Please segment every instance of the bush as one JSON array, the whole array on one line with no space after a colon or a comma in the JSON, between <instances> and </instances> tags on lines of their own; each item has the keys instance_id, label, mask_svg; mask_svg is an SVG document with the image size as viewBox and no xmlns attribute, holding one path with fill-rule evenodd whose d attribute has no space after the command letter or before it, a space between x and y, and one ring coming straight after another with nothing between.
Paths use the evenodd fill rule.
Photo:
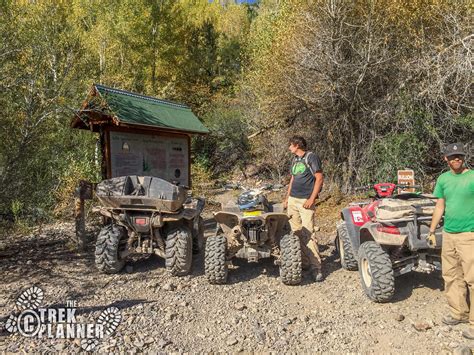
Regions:
<instances>
[{"instance_id":1,"label":"bush","mask_svg":"<svg viewBox=\"0 0 474 355\"><path fill-rule=\"evenodd\" d=\"M195 137L193 141L193 149L195 156L195 162L199 162L200 166L210 170L213 175L220 175L229 172L237 167L242 169L249 157L249 145L247 137L247 126L238 108L234 107L225 107L224 104L220 104L209 112L203 119L205 124L210 129L210 134L206 136Z\"/></svg>"}]
</instances>

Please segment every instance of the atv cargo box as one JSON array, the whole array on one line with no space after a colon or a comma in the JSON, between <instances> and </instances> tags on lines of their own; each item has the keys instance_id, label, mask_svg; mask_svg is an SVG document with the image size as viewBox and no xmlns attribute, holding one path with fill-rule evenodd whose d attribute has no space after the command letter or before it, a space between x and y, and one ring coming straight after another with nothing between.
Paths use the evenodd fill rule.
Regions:
<instances>
[{"instance_id":1,"label":"atv cargo box","mask_svg":"<svg viewBox=\"0 0 474 355\"><path fill-rule=\"evenodd\" d=\"M123 176L105 180L98 184L96 190L96 195L104 207L108 207L135 210L154 210L166 212L175 212L181 208L187 197L187 188L182 186L178 186L167 181L156 177L130 175L132 176Z\"/></svg>"}]
</instances>

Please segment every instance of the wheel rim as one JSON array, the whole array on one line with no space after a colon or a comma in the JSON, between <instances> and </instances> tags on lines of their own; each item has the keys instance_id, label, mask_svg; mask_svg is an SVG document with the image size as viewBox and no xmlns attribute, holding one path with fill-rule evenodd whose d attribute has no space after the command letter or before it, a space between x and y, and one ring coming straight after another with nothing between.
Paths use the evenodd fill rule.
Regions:
<instances>
[{"instance_id":1,"label":"wheel rim","mask_svg":"<svg viewBox=\"0 0 474 355\"><path fill-rule=\"evenodd\" d=\"M338 237L338 241L339 251L341 259L341 261L343 260L345 255L344 251L344 247L343 242L340 237Z\"/></svg>"},{"instance_id":2,"label":"wheel rim","mask_svg":"<svg viewBox=\"0 0 474 355\"><path fill-rule=\"evenodd\" d=\"M370 287L372 282L372 279L370 266L369 262L367 258L363 258L361 261L361 265L362 277L364 282L367 287Z\"/></svg>"}]
</instances>

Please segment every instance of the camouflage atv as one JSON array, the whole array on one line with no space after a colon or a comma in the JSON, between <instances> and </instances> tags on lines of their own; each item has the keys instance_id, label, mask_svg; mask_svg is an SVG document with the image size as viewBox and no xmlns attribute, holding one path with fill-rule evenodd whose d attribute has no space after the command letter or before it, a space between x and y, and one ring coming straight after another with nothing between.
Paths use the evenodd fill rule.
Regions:
<instances>
[{"instance_id":1,"label":"camouflage atv","mask_svg":"<svg viewBox=\"0 0 474 355\"><path fill-rule=\"evenodd\" d=\"M174 184L159 178L146 176L124 176L105 180L97 185L96 195L103 206L95 209L110 222L100 230L96 240L95 263L98 269L105 273L117 273L123 268L128 257L134 254L150 255L155 254L165 259L165 265L172 275L177 276L185 275L190 272L193 252L197 254L203 245L203 220L200 215L204 206L204 200L188 198L188 188Z\"/></svg>"},{"instance_id":2,"label":"camouflage atv","mask_svg":"<svg viewBox=\"0 0 474 355\"><path fill-rule=\"evenodd\" d=\"M228 274L228 266L233 258L240 258L245 259L250 263L258 262L261 258L275 257L275 264L280 265L280 276L283 283L289 285L295 285L301 282L302 265L300 243L299 238L291 233L288 221L288 217L283 211L282 204L270 204L260 190L250 190L239 196L237 202L231 201L223 207L222 211L215 213L214 217L218 224L215 235L207 238L205 249L205 273L209 282L213 284L222 284L226 282Z\"/></svg>"}]
</instances>

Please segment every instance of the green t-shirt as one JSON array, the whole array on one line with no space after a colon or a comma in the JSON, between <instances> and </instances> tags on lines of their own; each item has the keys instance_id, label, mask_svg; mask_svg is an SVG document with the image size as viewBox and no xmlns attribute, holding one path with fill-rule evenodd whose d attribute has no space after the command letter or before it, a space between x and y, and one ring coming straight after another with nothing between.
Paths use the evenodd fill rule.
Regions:
<instances>
[{"instance_id":1,"label":"green t-shirt","mask_svg":"<svg viewBox=\"0 0 474 355\"><path fill-rule=\"evenodd\" d=\"M445 207L444 230L449 233L453 233L470 232L474 231L474 170L469 170L461 174L455 174L450 171L446 172L439 176L433 193L436 197L445 199Z\"/></svg>"}]
</instances>

